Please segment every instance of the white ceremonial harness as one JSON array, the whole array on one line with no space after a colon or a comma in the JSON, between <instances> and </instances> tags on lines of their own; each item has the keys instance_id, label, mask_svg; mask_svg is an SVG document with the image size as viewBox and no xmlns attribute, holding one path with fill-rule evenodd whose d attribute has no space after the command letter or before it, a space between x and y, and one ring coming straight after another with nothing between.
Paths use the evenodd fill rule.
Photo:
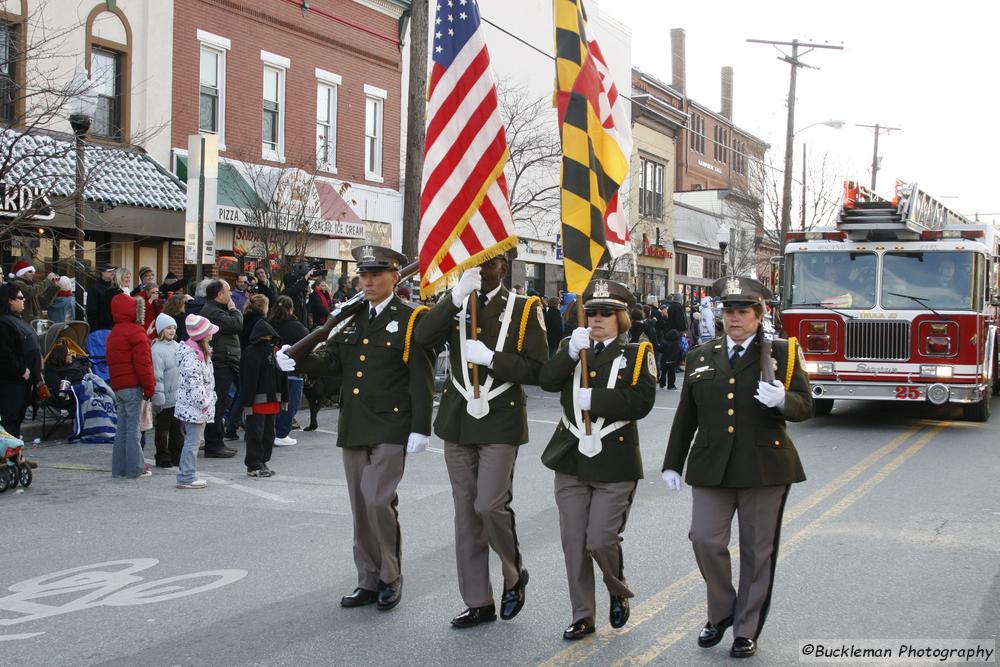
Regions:
<instances>
[{"instance_id":1,"label":"white ceremonial harness","mask_svg":"<svg viewBox=\"0 0 1000 667\"><path fill-rule=\"evenodd\" d=\"M513 386L512 382L505 382L493 388L494 376L490 375L480 387L480 397L476 400L470 387L469 370L465 355L465 345L467 338L465 325L468 300L464 300L459 314L460 352L462 375L462 383L453 373L452 378L453 384L467 402L467 413L474 418L481 419L489 413L489 401ZM501 320L501 326L495 350L497 353L502 351L510 325L517 295L510 293Z\"/></svg>"},{"instance_id":2,"label":"white ceremonial harness","mask_svg":"<svg viewBox=\"0 0 1000 667\"><path fill-rule=\"evenodd\" d=\"M561 420L565 427L579 439L578 450L584 455L591 458L602 452L601 438L631 423L629 420L618 421L605 425L605 418L599 417L591 422L591 435L587 435L577 425L582 423L582 410L578 401L578 392L573 390L573 409L575 424L570 422L564 413ZM611 371L606 388L615 389L619 371L627 364L626 356L626 349L623 345L620 355L612 363ZM582 366L578 361L574 373L574 388L580 387L582 371Z\"/></svg>"}]
</instances>

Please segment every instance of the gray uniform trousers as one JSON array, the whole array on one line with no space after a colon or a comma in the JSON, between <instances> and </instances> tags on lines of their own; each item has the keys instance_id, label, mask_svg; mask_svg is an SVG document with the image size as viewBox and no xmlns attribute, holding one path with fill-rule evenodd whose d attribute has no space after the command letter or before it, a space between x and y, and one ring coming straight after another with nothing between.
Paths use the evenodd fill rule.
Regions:
<instances>
[{"instance_id":1,"label":"gray uniform trousers","mask_svg":"<svg viewBox=\"0 0 1000 667\"><path fill-rule=\"evenodd\" d=\"M777 559L783 510L790 485L737 488L692 486L693 506L689 536L699 568L707 586L708 621L714 624L732 616L734 636L756 640L763 626L769 607ZM738 512L740 572L738 592L733 587L729 543L734 512Z\"/></svg>"},{"instance_id":2,"label":"gray uniform trousers","mask_svg":"<svg viewBox=\"0 0 1000 667\"><path fill-rule=\"evenodd\" d=\"M635 596L625 582L621 539L638 481L608 482L584 482L574 476L556 472L554 484L555 498L559 513L561 537L574 622L584 619L594 621L596 617L595 580L592 558L602 571L604 581L610 595L629 598Z\"/></svg>"},{"instance_id":3,"label":"gray uniform trousers","mask_svg":"<svg viewBox=\"0 0 1000 667\"><path fill-rule=\"evenodd\" d=\"M500 557L505 591L513 587L519 580L522 566L516 533L515 514L511 508L513 475L518 446L504 444L466 445L445 442L445 460L451 483L455 508L455 528L456 556L460 594L468 607L481 607L495 604L489 571L489 548Z\"/></svg>"},{"instance_id":4,"label":"gray uniform trousers","mask_svg":"<svg viewBox=\"0 0 1000 667\"><path fill-rule=\"evenodd\" d=\"M400 577L401 537L397 509L398 498L396 490L404 471L405 447L395 444L380 444L372 447L358 448L341 448L349 497L353 516L354 540L354 558L358 572L358 587L372 591L379 591L379 581L390 584Z\"/></svg>"}]
</instances>

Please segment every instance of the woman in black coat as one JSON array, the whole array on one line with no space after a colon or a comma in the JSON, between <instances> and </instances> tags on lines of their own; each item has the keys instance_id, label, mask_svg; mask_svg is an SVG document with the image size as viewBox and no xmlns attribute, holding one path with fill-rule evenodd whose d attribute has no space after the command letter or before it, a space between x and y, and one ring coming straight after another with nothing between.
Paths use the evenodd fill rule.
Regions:
<instances>
[{"instance_id":1,"label":"woman in black coat","mask_svg":"<svg viewBox=\"0 0 1000 667\"><path fill-rule=\"evenodd\" d=\"M269 321L276 331L282 345L294 345L308 334L308 330L296 317L294 313L295 306L291 298L283 295L279 297L270 312ZM275 429L275 445L280 446L296 445L296 440L289 437L292 427L292 423L297 412L302 397L304 382L304 376L294 373L288 374L288 395L287 408L281 411L277 419Z\"/></svg>"},{"instance_id":2,"label":"woman in black coat","mask_svg":"<svg viewBox=\"0 0 1000 667\"><path fill-rule=\"evenodd\" d=\"M268 297L263 294L258 293L250 296L248 300L243 320L243 327L239 336L241 345L241 349L245 349L251 344L251 334L257 322L268 317L270 302Z\"/></svg>"},{"instance_id":3,"label":"woman in black coat","mask_svg":"<svg viewBox=\"0 0 1000 667\"><path fill-rule=\"evenodd\" d=\"M20 438L22 424L27 408L31 402L32 392L42 376L41 353L37 335L21 317L26 297L16 285L8 283L0 286L0 397L0 422L11 435Z\"/></svg>"}]
</instances>

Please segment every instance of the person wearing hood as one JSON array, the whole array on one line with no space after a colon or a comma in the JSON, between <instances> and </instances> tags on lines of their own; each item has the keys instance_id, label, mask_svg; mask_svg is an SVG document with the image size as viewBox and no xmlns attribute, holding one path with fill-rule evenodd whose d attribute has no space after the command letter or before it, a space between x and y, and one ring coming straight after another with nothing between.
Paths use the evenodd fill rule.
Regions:
<instances>
[{"instance_id":1,"label":"person wearing hood","mask_svg":"<svg viewBox=\"0 0 1000 667\"><path fill-rule=\"evenodd\" d=\"M23 311L21 315L22 319L29 324L33 321L42 317L42 312L56 296L59 290L57 274L49 273L45 279L39 277L34 266L25 260L19 260L14 266L12 271L9 275L12 284L17 285L25 298Z\"/></svg>"},{"instance_id":2,"label":"person wearing hood","mask_svg":"<svg viewBox=\"0 0 1000 667\"><path fill-rule=\"evenodd\" d=\"M698 337L698 343L702 344L714 339L716 336L715 316L712 308L712 299L708 296L701 298L699 314L700 315Z\"/></svg>"},{"instance_id":3,"label":"person wearing hood","mask_svg":"<svg viewBox=\"0 0 1000 667\"><path fill-rule=\"evenodd\" d=\"M155 461L157 467L170 468L179 464L183 444L180 422L174 418L176 398L180 375L177 357L177 326L173 317L165 313L160 313L155 320L157 339L152 345L151 353L156 387L152 400L155 431L154 439L156 448Z\"/></svg>"},{"instance_id":4,"label":"person wearing hood","mask_svg":"<svg viewBox=\"0 0 1000 667\"><path fill-rule=\"evenodd\" d=\"M277 416L288 399L288 380L284 372L279 369L275 357L275 347L280 340L277 332L266 319L257 320L249 337L250 345L242 351L240 384L238 398L245 428L245 441L246 449L245 462L248 477L266 478L274 475L268 466L275 441L275 425Z\"/></svg>"},{"instance_id":5,"label":"person wearing hood","mask_svg":"<svg viewBox=\"0 0 1000 667\"><path fill-rule=\"evenodd\" d=\"M156 383L153 371L149 340L141 323L145 320L145 305L143 300L122 293L116 295L111 302L112 315L115 323L107 339L106 352L110 386L114 390L117 413L117 426L112 455L112 476L134 478L152 475L144 461L140 441L139 420L143 400L153 398Z\"/></svg>"}]
</instances>

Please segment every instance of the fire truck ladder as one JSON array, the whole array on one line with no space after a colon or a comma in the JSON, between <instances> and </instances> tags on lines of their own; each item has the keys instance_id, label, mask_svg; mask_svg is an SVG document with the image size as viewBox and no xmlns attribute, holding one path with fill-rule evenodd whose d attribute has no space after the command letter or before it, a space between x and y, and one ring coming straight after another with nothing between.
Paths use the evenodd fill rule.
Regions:
<instances>
[{"instance_id":1,"label":"fire truck ladder","mask_svg":"<svg viewBox=\"0 0 1000 667\"><path fill-rule=\"evenodd\" d=\"M897 181L895 197L890 201L853 181L845 181L845 190L843 206L837 222L838 229L847 233L849 239L856 241L895 240L915 240L920 238L922 232L939 231L950 225L972 224L970 220L952 210L917 187L917 183L907 184Z\"/></svg>"}]
</instances>

